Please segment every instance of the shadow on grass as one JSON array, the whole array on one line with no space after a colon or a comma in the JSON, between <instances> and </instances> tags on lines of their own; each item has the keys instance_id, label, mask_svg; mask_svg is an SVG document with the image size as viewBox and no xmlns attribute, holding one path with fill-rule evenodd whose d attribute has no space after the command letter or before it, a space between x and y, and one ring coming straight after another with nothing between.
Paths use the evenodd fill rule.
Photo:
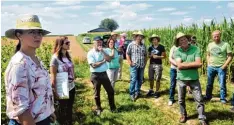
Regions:
<instances>
[{"instance_id":1,"label":"shadow on grass","mask_svg":"<svg viewBox=\"0 0 234 125\"><path fill-rule=\"evenodd\" d=\"M122 105L119 107L118 108L118 112L125 112L134 111L138 109L144 110L148 110L151 108L147 105L142 105L144 104L138 105L133 104L130 104L126 105Z\"/></svg>"},{"instance_id":2,"label":"shadow on grass","mask_svg":"<svg viewBox=\"0 0 234 125\"><path fill-rule=\"evenodd\" d=\"M220 120L229 120L234 121L234 113L227 111L213 110L209 111L211 112L206 112L205 114L207 118L207 121L210 122ZM198 118L198 114L196 114L198 113L194 114L188 117L190 119L196 119Z\"/></svg>"},{"instance_id":3,"label":"shadow on grass","mask_svg":"<svg viewBox=\"0 0 234 125\"><path fill-rule=\"evenodd\" d=\"M76 94L80 94L84 93L88 91L87 87L83 84L85 83L81 83L75 82Z\"/></svg>"}]
</instances>

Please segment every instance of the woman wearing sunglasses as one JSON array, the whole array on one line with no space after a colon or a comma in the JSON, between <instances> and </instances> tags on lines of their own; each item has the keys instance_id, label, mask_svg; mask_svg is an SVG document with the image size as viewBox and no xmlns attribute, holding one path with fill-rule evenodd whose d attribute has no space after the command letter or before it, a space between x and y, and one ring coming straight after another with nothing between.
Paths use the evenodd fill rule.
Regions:
<instances>
[{"instance_id":1,"label":"woman wearing sunglasses","mask_svg":"<svg viewBox=\"0 0 234 125\"><path fill-rule=\"evenodd\" d=\"M50 65L50 69L52 86L54 91L56 101L59 103L58 106L58 108L56 110L56 114L58 118L58 122L62 125L72 125L72 108L74 101L75 93L75 89L74 78L75 80L74 71L74 66L70 55L68 51L70 48L70 42L66 36L59 37L61 38L56 39L54 47L54 54L52 57ZM57 73L61 73L62 72L67 72L68 74L68 81L69 81L68 85L69 95L69 99L59 99L57 94L56 85L56 77Z\"/></svg>"},{"instance_id":2,"label":"woman wearing sunglasses","mask_svg":"<svg viewBox=\"0 0 234 125\"><path fill-rule=\"evenodd\" d=\"M17 28L7 30L4 35L9 38L18 40L19 41L16 47L15 54L11 59L5 72L6 95L7 107L6 113L10 120L9 125L50 125L51 120L55 121L56 118L54 114L55 109L54 108L53 94L50 81L49 74L43 65L41 61L37 58L36 53L36 49L40 47L42 41L42 37L50 32L41 28L41 24L37 15L25 15L17 20L16 26Z\"/></svg>"}]
</instances>

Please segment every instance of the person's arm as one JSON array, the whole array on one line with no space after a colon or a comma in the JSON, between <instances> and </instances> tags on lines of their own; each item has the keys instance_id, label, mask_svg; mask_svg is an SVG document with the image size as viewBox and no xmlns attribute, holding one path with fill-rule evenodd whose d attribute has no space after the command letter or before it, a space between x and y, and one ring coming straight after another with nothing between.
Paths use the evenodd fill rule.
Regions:
<instances>
[{"instance_id":1,"label":"person's arm","mask_svg":"<svg viewBox=\"0 0 234 125\"><path fill-rule=\"evenodd\" d=\"M170 51L169 58L170 63L175 66L177 66L176 61L172 56L173 56L173 52L176 52L174 50L174 46Z\"/></svg>"},{"instance_id":2,"label":"person's arm","mask_svg":"<svg viewBox=\"0 0 234 125\"><path fill-rule=\"evenodd\" d=\"M22 113L22 114L18 116L19 120L22 125L36 125L32 116L29 110L26 110L26 111Z\"/></svg>"},{"instance_id":3,"label":"person's arm","mask_svg":"<svg viewBox=\"0 0 234 125\"><path fill-rule=\"evenodd\" d=\"M94 68L98 68L100 66L104 63L105 63L105 59L104 59L101 61L96 62L96 61L91 51L89 51L87 55L88 64L92 67Z\"/></svg>"},{"instance_id":4,"label":"person's arm","mask_svg":"<svg viewBox=\"0 0 234 125\"><path fill-rule=\"evenodd\" d=\"M207 62L208 67L210 64L210 54L211 53L207 52L207 57L206 55Z\"/></svg>"},{"instance_id":5,"label":"person's arm","mask_svg":"<svg viewBox=\"0 0 234 125\"><path fill-rule=\"evenodd\" d=\"M233 57L231 48L229 44L227 44L227 59L223 66L220 68L225 69L226 69L231 61Z\"/></svg>"},{"instance_id":6,"label":"person's arm","mask_svg":"<svg viewBox=\"0 0 234 125\"><path fill-rule=\"evenodd\" d=\"M111 49L111 51L110 55L109 55L112 60L114 58L115 50L115 49Z\"/></svg>"},{"instance_id":7,"label":"person's arm","mask_svg":"<svg viewBox=\"0 0 234 125\"><path fill-rule=\"evenodd\" d=\"M111 61L111 57L104 51L104 49L99 50L104 54L104 60L105 58L104 63L106 61L110 62Z\"/></svg>"},{"instance_id":8,"label":"person's arm","mask_svg":"<svg viewBox=\"0 0 234 125\"><path fill-rule=\"evenodd\" d=\"M18 117L19 120L22 125L35 125L35 123L34 119L31 114L29 109L30 109L30 95L29 91L30 89L28 81L27 65L23 64L18 64L14 66L13 66L10 71L9 70L6 80L9 88L6 90L10 92L11 100L10 100L12 104L11 107L7 107L13 109L10 115L15 116L13 117Z\"/></svg>"},{"instance_id":9,"label":"person's arm","mask_svg":"<svg viewBox=\"0 0 234 125\"><path fill-rule=\"evenodd\" d=\"M232 53L228 53L228 57L226 61L222 67L220 68L225 69L226 69L232 60L232 57L233 59Z\"/></svg>"},{"instance_id":10,"label":"person's arm","mask_svg":"<svg viewBox=\"0 0 234 125\"><path fill-rule=\"evenodd\" d=\"M196 68L200 68L202 66L200 53L200 49L198 47L195 54L195 61L193 62L184 62L182 63L181 59L180 62L177 62L178 68L179 69L185 69Z\"/></svg>"},{"instance_id":11,"label":"person's arm","mask_svg":"<svg viewBox=\"0 0 234 125\"><path fill-rule=\"evenodd\" d=\"M129 65L132 66L133 65L131 59L131 45L132 44L128 45L126 52L126 58Z\"/></svg>"}]
</instances>

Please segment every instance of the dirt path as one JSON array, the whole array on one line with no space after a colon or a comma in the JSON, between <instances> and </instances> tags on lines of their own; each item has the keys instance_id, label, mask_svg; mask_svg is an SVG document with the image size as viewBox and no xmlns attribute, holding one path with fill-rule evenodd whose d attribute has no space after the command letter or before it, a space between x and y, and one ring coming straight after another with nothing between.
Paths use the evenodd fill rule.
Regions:
<instances>
[{"instance_id":1,"label":"dirt path","mask_svg":"<svg viewBox=\"0 0 234 125\"><path fill-rule=\"evenodd\" d=\"M86 58L86 54L87 54L77 42L76 37L77 36L68 36L69 41L71 42L70 51L72 58L76 58L80 60L85 60ZM58 39L58 36L46 36L48 37L43 37L43 40L41 41L46 42L53 44L57 37ZM10 42L8 41L13 41L15 45L16 44L18 43L18 41L8 39L4 39L4 41L2 38L2 45L6 45Z\"/></svg>"}]
</instances>

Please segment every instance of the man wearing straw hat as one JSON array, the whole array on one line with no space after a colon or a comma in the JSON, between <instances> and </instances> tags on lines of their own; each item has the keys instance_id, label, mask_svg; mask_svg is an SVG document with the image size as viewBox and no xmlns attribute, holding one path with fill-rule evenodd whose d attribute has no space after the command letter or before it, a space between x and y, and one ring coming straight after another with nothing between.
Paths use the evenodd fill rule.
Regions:
<instances>
[{"instance_id":1,"label":"man wearing straw hat","mask_svg":"<svg viewBox=\"0 0 234 125\"><path fill-rule=\"evenodd\" d=\"M126 54L127 62L129 63L130 67L130 79L131 77L130 83L130 87L129 89L130 93L130 97L132 101L134 101L139 97L140 93L140 91L143 79L144 72L144 68L146 64L147 58L147 54L146 47L142 42L142 41L144 38L145 37L141 31L140 31L135 34L134 41L129 44L127 50Z\"/></svg>"},{"instance_id":2,"label":"man wearing straw hat","mask_svg":"<svg viewBox=\"0 0 234 125\"><path fill-rule=\"evenodd\" d=\"M207 74L208 78L207 83L205 100L208 101L212 99L212 94L214 79L216 75L218 75L220 87L220 99L221 103L227 103L226 97L227 93L226 84L226 78L227 68L232 59L232 51L230 45L226 42L221 41L221 32L218 30L217 30L213 32L212 35L213 42L209 43L207 49L207 61L208 65L207 70Z\"/></svg>"},{"instance_id":3,"label":"man wearing straw hat","mask_svg":"<svg viewBox=\"0 0 234 125\"><path fill-rule=\"evenodd\" d=\"M180 120L178 121L181 123L185 123L187 119L186 104L185 105L186 86L190 86L192 93L193 97L197 104L198 118L200 121L201 125L206 125L206 118L204 114L204 104L202 96L200 83L199 80L198 68L202 67L200 51L198 47L191 45L189 45L188 40L188 35L182 34L184 33L179 32L176 36L175 41L175 45L180 47L176 50L175 55L175 56L177 67L177 75L178 95L178 100L180 108L181 116Z\"/></svg>"},{"instance_id":4,"label":"man wearing straw hat","mask_svg":"<svg viewBox=\"0 0 234 125\"><path fill-rule=\"evenodd\" d=\"M162 59L164 59L166 58L166 54L165 49L163 45L159 44L160 40L160 37L158 35L154 34L149 38L149 40L152 44L152 46L150 46L148 50L150 61L150 63L148 73L150 84L150 89L147 94L147 96L150 96L154 94L154 97L157 98L159 97L160 82L162 75L163 68L162 65ZM155 94L154 92L153 89L154 84L154 80L155 79L156 79L156 89ZM156 78L155 77L155 73L156 74Z\"/></svg>"},{"instance_id":5,"label":"man wearing straw hat","mask_svg":"<svg viewBox=\"0 0 234 125\"><path fill-rule=\"evenodd\" d=\"M10 120L9 125L50 125L51 120L55 121L56 118L54 114L55 108L54 109L53 91L55 86L51 87L50 77L48 72L43 65L41 61L36 56L36 51L40 46L42 42L42 37L50 33L50 32L42 28L41 24L37 15L23 15L17 19L16 28L10 29L5 32L5 36L9 38L14 39L19 41L16 47L15 54L12 56L10 61L5 72L6 96L6 114Z\"/></svg>"}]
</instances>

